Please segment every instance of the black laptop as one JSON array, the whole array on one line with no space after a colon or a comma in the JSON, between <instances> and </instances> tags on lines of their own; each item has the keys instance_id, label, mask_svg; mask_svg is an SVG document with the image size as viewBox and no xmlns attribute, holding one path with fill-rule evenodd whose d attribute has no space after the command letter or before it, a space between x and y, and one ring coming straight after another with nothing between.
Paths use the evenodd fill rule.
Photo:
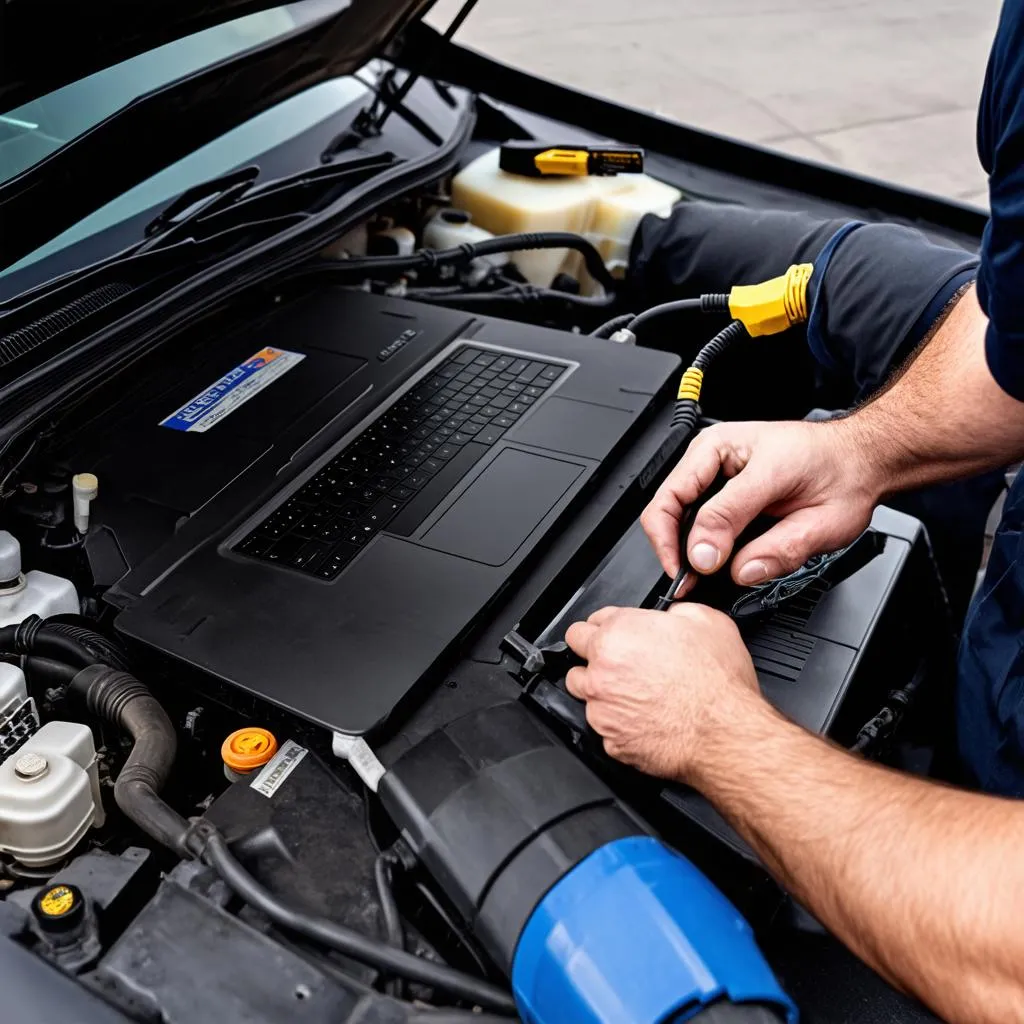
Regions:
<instances>
[{"instance_id":1,"label":"black laptop","mask_svg":"<svg viewBox=\"0 0 1024 1024\"><path fill-rule=\"evenodd\" d=\"M487 607L673 385L679 370L678 357L601 340L339 289L296 300L236 337L220 340L206 360L148 403L128 432L133 452L145 448L145 460L110 455L98 468L107 490L142 501L163 501L183 512L174 538L115 587L120 632L334 731L358 735L372 729L471 629Z\"/></svg>"}]
</instances>

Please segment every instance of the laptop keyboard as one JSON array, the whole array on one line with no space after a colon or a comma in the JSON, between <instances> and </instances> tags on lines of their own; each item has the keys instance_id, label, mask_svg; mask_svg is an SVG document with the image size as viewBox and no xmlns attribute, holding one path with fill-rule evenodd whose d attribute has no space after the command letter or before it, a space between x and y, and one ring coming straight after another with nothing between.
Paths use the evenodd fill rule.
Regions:
<instances>
[{"instance_id":1,"label":"laptop keyboard","mask_svg":"<svg viewBox=\"0 0 1024 1024\"><path fill-rule=\"evenodd\" d=\"M478 348L464 346L390 408L234 547L235 551L263 561L285 565L325 580L333 580L366 544L384 529L408 537L498 440L569 369L565 365Z\"/></svg>"}]
</instances>

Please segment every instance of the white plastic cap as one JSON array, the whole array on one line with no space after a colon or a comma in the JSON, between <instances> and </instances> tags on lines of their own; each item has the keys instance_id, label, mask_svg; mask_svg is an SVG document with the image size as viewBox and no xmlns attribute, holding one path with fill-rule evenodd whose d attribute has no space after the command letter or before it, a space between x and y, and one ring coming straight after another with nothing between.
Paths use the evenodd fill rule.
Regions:
<instances>
[{"instance_id":1,"label":"white plastic cap","mask_svg":"<svg viewBox=\"0 0 1024 1024\"><path fill-rule=\"evenodd\" d=\"M90 503L98 496L98 479L93 473L81 473L74 476L72 481L74 522L77 530L83 534L88 531L90 515Z\"/></svg>"},{"instance_id":2,"label":"white plastic cap","mask_svg":"<svg viewBox=\"0 0 1024 1024\"><path fill-rule=\"evenodd\" d=\"M21 572L21 554L19 541L8 531L0 531L0 582L4 582L18 578Z\"/></svg>"}]
</instances>

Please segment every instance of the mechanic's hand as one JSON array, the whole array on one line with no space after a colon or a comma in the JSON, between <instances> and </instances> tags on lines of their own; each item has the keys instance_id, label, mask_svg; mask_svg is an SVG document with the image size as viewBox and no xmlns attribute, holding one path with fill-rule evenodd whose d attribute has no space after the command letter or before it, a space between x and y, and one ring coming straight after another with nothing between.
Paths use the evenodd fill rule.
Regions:
<instances>
[{"instance_id":1,"label":"mechanic's hand","mask_svg":"<svg viewBox=\"0 0 1024 1024\"><path fill-rule=\"evenodd\" d=\"M691 781L702 751L710 752L716 731L730 728L751 704L761 704L755 670L737 628L727 616L702 605L678 603L667 612L607 607L568 628L565 640L588 664L571 669L565 680L570 693L587 702L586 719L603 740L608 754L649 774L685 782Z\"/></svg>"},{"instance_id":2,"label":"mechanic's hand","mask_svg":"<svg viewBox=\"0 0 1024 1024\"><path fill-rule=\"evenodd\" d=\"M836 550L852 542L867 526L886 482L879 479L878 467L845 420L820 423L800 422L721 423L705 429L696 437L641 516L641 522L668 576L675 576L679 569L679 524L686 508L713 482L720 469L731 479L697 513L687 541L688 562L700 573L713 573L726 562L740 533L762 512L781 518L781 522L745 546L733 559L732 576L739 585L752 586L796 570L815 554Z\"/></svg>"}]
</instances>

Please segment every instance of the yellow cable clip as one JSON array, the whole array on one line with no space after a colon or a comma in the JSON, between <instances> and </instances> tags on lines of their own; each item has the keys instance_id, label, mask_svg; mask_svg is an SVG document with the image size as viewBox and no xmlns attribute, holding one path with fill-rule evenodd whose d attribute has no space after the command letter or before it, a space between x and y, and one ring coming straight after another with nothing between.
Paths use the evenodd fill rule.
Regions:
<instances>
[{"instance_id":1,"label":"yellow cable clip","mask_svg":"<svg viewBox=\"0 0 1024 1024\"><path fill-rule=\"evenodd\" d=\"M699 402L702 387L703 371L696 367L691 366L682 376L677 395L677 400L691 399L695 402Z\"/></svg>"},{"instance_id":2,"label":"yellow cable clip","mask_svg":"<svg viewBox=\"0 0 1024 1024\"><path fill-rule=\"evenodd\" d=\"M742 322L751 336L756 337L781 333L796 324L806 322L808 315L807 291L814 269L812 264L792 265L784 275L755 285L733 287L730 294L729 305L731 317Z\"/></svg>"}]
</instances>

